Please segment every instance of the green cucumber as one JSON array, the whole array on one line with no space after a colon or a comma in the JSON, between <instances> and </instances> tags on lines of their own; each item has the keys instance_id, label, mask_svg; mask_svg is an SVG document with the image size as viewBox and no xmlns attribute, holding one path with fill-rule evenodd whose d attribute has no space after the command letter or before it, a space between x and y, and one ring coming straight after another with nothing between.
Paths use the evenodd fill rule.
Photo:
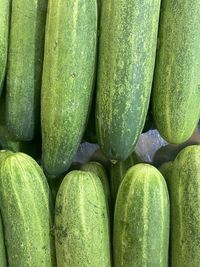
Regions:
<instances>
[{"instance_id":1,"label":"green cucumber","mask_svg":"<svg viewBox=\"0 0 200 267\"><path fill-rule=\"evenodd\" d=\"M90 162L88 162L81 166L81 170L83 171L87 171L92 172L97 175L100 179L102 183L104 190L104 191L106 198L108 209L109 210L111 202L110 188L109 185L108 176L106 170L102 164L98 162L92 161Z\"/></svg>"},{"instance_id":2,"label":"green cucumber","mask_svg":"<svg viewBox=\"0 0 200 267\"><path fill-rule=\"evenodd\" d=\"M181 144L191 137L199 120L200 106L200 77L199 73L200 67L200 27L196 25L200 25L200 0L170 0L172 1L163 0L162 4L159 31L159 46L156 59L156 66L154 74L153 97L152 95L154 120L159 131L163 138L170 143L177 144Z\"/></svg>"},{"instance_id":3,"label":"green cucumber","mask_svg":"<svg viewBox=\"0 0 200 267\"><path fill-rule=\"evenodd\" d=\"M55 217L56 248L57 262L58 266L80 267L84 266L91 267L110 267L111 264L109 233L109 224L107 214L106 202L102 184L99 178L93 172L79 171L72 171L66 175L58 191L56 200Z\"/></svg>"},{"instance_id":4,"label":"green cucumber","mask_svg":"<svg viewBox=\"0 0 200 267\"><path fill-rule=\"evenodd\" d=\"M48 175L56 176L66 171L69 167L81 141L85 128L91 99L95 68L96 54L97 24L97 4L95 0L88 1L84 0L64 1L59 1L49 0L46 31L44 63L42 89L41 109L42 139L42 156L44 168Z\"/></svg>"},{"instance_id":5,"label":"green cucumber","mask_svg":"<svg viewBox=\"0 0 200 267\"><path fill-rule=\"evenodd\" d=\"M4 240L4 233L2 220L1 215L0 213L0 265L1 267L5 267L7 266L7 262L6 251Z\"/></svg>"},{"instance_id":6,"label":"green cucumber","mask_svg":"<svg viewBox=\"0 0 200 267\"><path fill-rule=\"evenodd\" d=\"M168 187L168 190L170 190L170 182L172 178L173 162L174 161L168 161L170 162L166 162L161 165L159 169L159 170L165 179L166 182Z\"/></svg>"},{"instance_id":7,"label":"green cucumber","mask_svg":"<svg viewBox=\"0 0 200 267\"><path fill-rule=\"evenodd\" d=\"M25 154L21 153L12 153L1 162L0 173L0 206L5 233L5 238L8 257L8 262L10 267L31 267L35 266L42 267L55 267L54 241L51 233L53 224L51 207L52 203L50 192L46 179L40 167L32 158Z\"/></svg>"},{"instance_id":8,"label":"green cucumber","mask_svg":"<svg viewBox=\"0 0 200 267\"><path fill-rule=\"evenodd\" d=\"M6 124L6 118L5 113L6 115L5 98L5 91L4 89L3 93L0 98L0 115L1 113L0 120L0 147L1 149L10 150L14 152L24 152L37 159L40 157L40 139L38 136L33 140L29 142L17 141L14 137L8 130L8 128Z\"/></svg>"},{"instance_id":9,"label":"green cucumber","mask_svg":"<svg viewBox=\"0 0 200 267\"><path fill-rule=\"evenodd\" d=\"M170 266L175 267L186 267L190 266L195 267L199 267L200 263L200 240L199 242L200 234L200 163L200 145L193 145L185 148L180 152L173 163L172 178L170 182L171 217L170 250Z\"/></svg>"},{"instance_id":10,"label":"green cucumber","mask_svg":"<svg viewBox=\"0 0 200 267\"><path fill-rule=\"evenodd\" d=\"M97 90L96 113L97 138L103 152L109 159L123 161L133 152L137 141L142 131L147 113L152 85L157 39L157 34L160 6L160 0L151 1L129 0L107 1L102 1L101 18L98 73Z\"/></svg>"},{"instance_id":11,"label":"green cucumber","mask_svg":"<svg viewBox=\"0 0 200 267\"><path fill-rule=\"evenodd\" d=\"M145 266L154 267L168 267L168 251L169 229L169 198L166 184L164 179L160 172L153 166L146 164L137 164L128 170L125 177L122 182L119 189L116 202L114 220L114 239L113 243L114 249L114 261L115 267L141 267Z\"/></svg>"},{"instance_id":12,"label":"green cucumber","mask_svg":"<svg viewBox=\"0 0 200 267\"><path fill-rule=\"evenodd\" d=\"M141 161L135 152L133 152L131 156L130 156L124 161L120 161L114 164L115 163L111 163L110 168L110 179L111 195L113 207L114 207L118 190L119 187L128 169Z\"/></svg>"},{"instance_id":13,"label":"green cucumber","mask_svg":"<svg viewBox=\"0 0 200 267\"><path fill-rule=\"evenodd\" d=\"M8 43L9 26L10 12L10 0L0 0L0 96L2 91L4 81L7 63L7 59Z\"/></svg>"},{"instance_id":14,"label":"green cucumber","mask_svg":"<svg viewBox=\"0 0 200 267\"><path fill-rule=\"evenodd\" d=\"M11 27L8 63L7 92L6 100L7 102L6 114L7 118L7 123L9 130L16 139L24 141L32 140L39 127L40 101L40 95L43 61L44 39L46 17L47 5L47 0L14 0L12 4Z\"/></svg>"}]
</instances>

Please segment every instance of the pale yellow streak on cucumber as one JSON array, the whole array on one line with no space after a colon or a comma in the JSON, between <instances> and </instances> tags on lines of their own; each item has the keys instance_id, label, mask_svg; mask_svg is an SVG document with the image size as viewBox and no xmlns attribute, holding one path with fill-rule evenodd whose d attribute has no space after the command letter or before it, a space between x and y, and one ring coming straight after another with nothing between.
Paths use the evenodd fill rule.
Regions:
<instances>
[{"instance_id":1,"label":"pale yellow streak on cucumber","mask_svg":"<svg viewBox=\"0 0 200 267\"><path fill-rule=\"evenodd\" d=\"M161 223L160 224L161 229L160 234L161 232L160 236L161 242L160 257L159 256L160 260L160 264L163 264L164 263L163 254L162 252L164 251L163 246L163 240L162 242L164 235L164 231L165 233L163 226L164 226L164 222L165 218L164 215L165 205L164 201L166 193L164 189L163 182L161 180L160 176L158 176L159 182L159 192L160 198L161 210L160 208L161 212L161 213L160 217L159 215Z\"/></svg>"},{"instance_id":2,"label":"pale yellow streak on cucumber","mask_svg":"<svg viewBox=\"0 0 200 267\"><path fill-rule=\"evenodd\" d=\"M179 183L179 184L176 185L178 189L177 195L178 201L177 200L176 204L178 207L178 211L177 215L179 216L179 223L180 221L179 230L178 228L179 233L178 236L180 237L179 240L183 240L183 234L184 230L183 221L184 221L183 219L182 208L181 206L183 205L182 200L182 182L181 184L182 180L180 178L181 177L179 173ZM179 165L179 171L181 174L182 168L182 166ZM177 240L176 242L178 242L175 244L180 244L181 242ZM176 192L174 187L172 190L172 191ZM182 255L182 251L181 249L181 253ZM173 215L176 216L176 214ZM177 231L177 226L176 229ZM173 194L175 194L174 192ZM174 182L173 183L174 185Z\"/></svg>"},{"instance_id":3,"label":"pale yellow streak on cucumber","mask_svg":"<svg viewBox=\"0 0 200 267\"><path fill-rule=\"evenodd\" d=\"M84 211L85 199L85 194L84 190L85 184L84 186L84 181L83 179L79 181L79 184L78 182L80 192L79 197L79 207L81 219L81 225L84 232L83 235L84 237L86 233L86 237L88 234L88 232L86 228L85 209Z\"/></svg>"},{"instance_id":4,"label":"pale yellow streak on cucumber","mask_svg":"<svg viewBox=\"0 0 200 267\"><path fill-rule=\"evenodd\" d=\"M130 201L130 199L134 194L134 185L138 179L139 178L134 178L129 185L129 191L127 195L126 199L124 199L124 203L127 203L124 206L124 219L125 223L127 221L129 206L130 203L132 203L132 201ZM123 244L127 242L123 242L126 241L125 235L125 231L122 230L121 239L122 248L124 249L123 245L125 245ZM121 263L121 266L125 266L122 264L124 263L123 254L124 256L123 250L122 250L120 263ZM138 176L139 177L140 177L139 173Z\"/></svg>"},{"instance_id":5,"label":"pale yellow streak on cucumber","mask_svg":"<svg viewBox=\"0 0 200 267\"><path fill-rule=\"evenodd\" d=\"M143 208L144 230L143 247L143 259L145 263L149 255L146 254L147 250L148 238L148 208L149 186L149 182L147 177L149 177L149 169L147 166L146 171L146 177L142 177L144 181L145 182L141 181L141 182L143 185L144 192L143 195Z\"/></svg>"},{"instance_id":6,"label":"pale yellow streak on cucumber","mask_svg":"<svg viewBox=\"0 0 200 267\"><path fill-rule=\"evenodd\" d=\"M9 179L13 194L13 197L14 195L16 200L15 203L19 208L20 213L23 220L24 223L26 221L24 213L24 210L21 204L21 202L18 194L15 189L15 181L13 184L13 179ZM16 166L14 165L13 167L13 161L9 159L11 158L9 156L8 158L5 162L8 160L10 160L10 177L12 177L16 178L16 172L14 171ZM26 234L22 236L24 237L23 238L27 239L26 240L25 244L29 244L27 237L27 234ZM29 256L30 262L34 262L32 260L31 253ZM24 230L26 233L26 228L24 225ZM26 250L26 252L30 252L30 250Z\"/></svg>"},{"instance_id":7,"label":"pale yellow streak on cucumber","mask_svg":"<svg viewBox=\"0 0 200 267\"><path fill-rule=\"evenodd\" d=\"M26 191L30 193L29 194L30 199L32 198L31 204L32 202L31 211L32 215L34 210L35 211L34 214L35 214L34 219L36 222L37 227L40 227L41 230L38 230L37 234L38 233L37 237L38 239L39 235L42 242L43 238L41 234L44 231L43 226L40 222L40 214L38 214L38 207L36 207L35 196L35 192L32 191L33 187L29 185L26 181L23 182L24 188L24 189L27 188ZM23 160L27 167L26 170L23 167L19 159L19 154L17 158L17 156L15 156L15 159L18 164L18 166L23 174L22 177L27 177L27 170L29 170L34 167L32 163L31 165L30 163L25 157L21 156L20 157L24 159ZM41 179L36 178L36 176L33 176L32 172L29 172L31 177L29 178L35 180L34 183L37 179L38 187L40 187L40 197L42 196L42 193L44 193L43 198L42 206L44 203L45 205L48 209L47 195L42 189L44 188L44 185L45 184L41 183ZM39 176L39 172L37 175ZM25 226L24 228L26 229ZM28 167L29 165L29 169ZM40 183L40 186L39 185ZM50 254L49 255L50 257Z\"/></svg>"},{"instance_id":8,"label":"pale yellow streak on cucumber","mask_svg":"<svg viewBox=\"0 0 200 267\"><path fill-rule=\"evenodd\" d=\"M55 224L57 229L57 226L61 226L65 225L66 221L65 220L66 217L62 214L68 209L66 208L69 202L65 200L69 197L70 194L68 194L68 188L72 189L71 184L71 177L67 178L69 179L64 178L63 182L62 182L59 190L57 195L56 202L56 208L61 205L62 209L61 212L62 213L57 216L55 216ZM58 255L57 258L57 265L59 266L65 259L67 255L65 255L66 247L66 243L62 245L61 246L57 236L57 232L55 232L56 253Z\"/></svg>"},{"instance_id":9,"label":"pale yellow streak on cucumber","mask_svg":"<svg viewBox=\"0 0 200 267\"><path fill-rule=\"evenodd\" d=\"M77 38L77 28L78 12L78 5L79 1L74 1L73 12L73 28L74 30L72 32L72 43L75 43L73 44L77 43L75 42ZM73 51L75 54L75 49Z\"/></svg>"}]
</instances>

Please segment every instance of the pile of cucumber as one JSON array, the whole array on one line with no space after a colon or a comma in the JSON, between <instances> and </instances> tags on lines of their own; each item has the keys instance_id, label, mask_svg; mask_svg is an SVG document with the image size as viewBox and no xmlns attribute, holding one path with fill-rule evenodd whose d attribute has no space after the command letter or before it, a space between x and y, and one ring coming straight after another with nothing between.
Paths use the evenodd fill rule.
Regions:
<instances>
[{"instance_id":1,"label":"pile of cucumber","mask_svg":"<svg viewBox=\"0 0 200 267\"><path fill-rule=\"evenodd\" d=\"M200 267L200 144L190 145L182 149L174 160L155 167L142 161L134 150L141 134L152 129L157 129L162 137L170 144L181 145L190 139L198 125L200 114L200 0L60 0L0 0L0 263L0 267L165 267ZM108 164L103 165L102 161L90 161L77 167L72 164L80 143L85 142L98 144Z\"/></svg>"}]
</instances>

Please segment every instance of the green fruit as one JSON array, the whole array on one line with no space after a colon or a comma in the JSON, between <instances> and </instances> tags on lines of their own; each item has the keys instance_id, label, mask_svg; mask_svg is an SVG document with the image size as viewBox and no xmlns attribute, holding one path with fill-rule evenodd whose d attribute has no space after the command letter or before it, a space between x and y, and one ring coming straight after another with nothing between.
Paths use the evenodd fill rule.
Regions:
<instances>
[{"instance_id":1,"label":"green fruit","mask_svg":"<svg viewBox=\"0 0 200 267\"><path fill-rule=\"evenodd\" d=\"M157 34L160 6L160 0L151 1L145 0L144 1L138 0L126 0L110 1L102 0L99 53L98 70L96 113L97 137L102 150L106 157L112 160L125 160L133 151L137 141L142 131L147 113L152 85L157 39Z\"/></svg>"},{"instance_id":2,"label":"green fruit","mask_svg":"<svg viewBox=\"0 0 200 267\"><path fill-rule=\"evenodd\" d=\"M44 63L42 90L41 110L42 128L42 155L44 168L48 175L57 176L64 172L68 169L77 150L83 135L85 129L92 92L94 76L96 53L97 23L97 4L95 0L88 1L84 0L65 1L59 1L49 0L46 33Z\"/></svg>"},{"instance_id":3,"label":"green fruit","mask_svg":"<svg viewBox=\"0 0 200 267\"><path fill-rule=\"evenodd\" d=\"M31 267L35 266L42 267L55 267L54 242L51 233L53 224L51 205L51 196L47 182L42 170L32 158L25 154L21 153L13 153L2 160L1 162L0 173L0 206L5 233L5 237L9 267Z\"/></svg>"},{"instance_id":4,"label":"green fruit","mask_svg":"<svg viewBox=\"0 0 200 267\"><path fill-rule=\"evenodd\" d=\"M173 163L172 178L170 182L171 217L170 260L170 266L175 267L186 267L190 266L195 267L199 267L200 263L200 243L199 239L200 235L200 163L200 145L193 145L185 148L180 152Z\"/></svg>"},{"instance_id":5,"label":"green fruit","mask_svg":"<svg viewBox=\"0 0 200 267\"><path fill-rule=\"evenodd\" d=\"M141 267L145 266L154 267L168 267L168 250L169 228L169 200L167 188L164 178L156 168L147 164L137 164L128 170L125 177L122 182L118 192L115 209L114 224L114 239L113 243L114 249L114 261L115 267Z\"/></svg>"},{"instance_id":6,"label":"green fruit","mask_svg":"<svg viewBox=\"0 0 200 267\"><path fill-rule=\"evenodd\" d=\"M10 10L10 0L0 0L0 96L3 87L3 83L4 81L7 63L7 59L8 41L9 26Z\"/></svg>"},{"instance_id":7,"label":"green fruit","mask_svg":"<svg viewBox=\"0 0 200 267\"><path fill-rule=\"evenodd\" d=\"M116 198L118 190L119 187L128 169L134 165L140 162L140 160L135 152L133 152L131 156L130 156L124 161L119 161L116 163L111 163L110 168L110 181L111 191L111 195L113 206L115 205Z\"/></svg>"},{"instance_id":8,"label":"green fruit","mask_svg":"<svg viewBox=\"0 0 200 267\"><path fill-rule=\"evenodd\" d=\"M104 191L106 198L107 205L109 211L109 209L111 202L110 189L109 185L108 176L106 171L104 167L101 163L92 161L90 162L88 162L81 166L81 170L84 171L88 171L93 173L97 175L100 179L102 183L104 190Z\"/></svg>"},{"instance_id":9,"label":"green fruit","mask_svg":"<svg viewBox=\"0 0 200 267\"><path fill-rule=\"evenodd\" d=\"M32 139L37 131L40 124L39 122L40 106L40 94L43 59L44 38L47 4L47 0L13 0L12 5L11 25L10 38L8 64L7 91L6 102L7 100L7 122L9 130L17 140L28 141Z\"/></svg>"},{"instance_id":10,"label":"green fruit","mask_svg":"<svg viewBox=\"0 0 200 267\"><path fill-rule=\"evenodd\" d=\"M161 11L159 31L159 44L156 61L156 66L154 76L153 94L152 98L153 102L153 112L156 125L163 138L170 143L177 144L181 144L190 138L196 127L199 119L200 109L200 77L199 73L200 67L200 26L200 0L189 0L163 0Z\"/></svg>"},{"instance_id":11,"label":"green fruit","mask_svg":"<svg viewBox=\"0 0 200 267\"><path fill-rule=\"evenodd\" d=\"M4 241L4 234L2 221L1 214L0 216L0 266L2 267L6 267L7 265L6 251Z\"/></svg>"},{"instance_id":12,"label":"green fruit","mask_svg":"<svg viewBox=\"0 0 200 267\"><path fill-rule=\"evenodd\" d=\"M81 267L85 266L90 267L110 267L111 265L109 230L109 224L107 214L106 202L102 184L99 178L93 172L79 171L72 171L66 175L59 189L56 200L55 217L56 241L56 245L57 265L60 266Z\"/></svg>"}]
</instances>

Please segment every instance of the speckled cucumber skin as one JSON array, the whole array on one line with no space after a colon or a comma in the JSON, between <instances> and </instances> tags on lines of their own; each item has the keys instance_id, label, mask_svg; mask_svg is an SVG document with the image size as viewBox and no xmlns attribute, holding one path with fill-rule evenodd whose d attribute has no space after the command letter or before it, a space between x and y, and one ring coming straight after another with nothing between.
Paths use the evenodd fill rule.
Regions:
<instances>
[{"instance_id":1,"label":"speckled cucumber skin","mask_svg":"<svg viewBox=\"0 0 200 267\"><path fill-rule=\"evenodd\" d=\"M168 267L168 251L169 229L169 200L167 188L164 178L159 171L152 166L147 164L138 164L129 169L119 188L116 203L114 221L114 239L113 243L114 249L114 261L115 267L142 267L146 266L151 267Z\"/></svg>"},{"instance_id":2,"label":"speckled cucumber skin","mask_svg":"<svg viewBox=\"0 0 200 267\"><path fill-rule=\"evenodd\" d=\"M60 267L68 266L73 267L81 267L85 266L90 267L111 267L109 231L109 224L107 214L105 197L102 184L99 178L94 173L83 171L72 171L66 175L58 191L56 201L55 215L56 243L57 266Z\"/></svg>"},{"instance_id":3,"label":"speckled cucumber skin","mask_svg":"<svg viewBox=\"0 0 200 267\"><path fill-rule=\"evenodd\" d=\"M153 112L156 125L162 137L170 143L179 144L189 139L194 131L199 119L200 107L200 80L199 76L200 62L200 27L196 26L200 24L200 1L196 0L192 1L188 0L170 0L172 1L163 0L162 2L159 32L159 47L156 59L156 66L154 75L153 96Z\"/></svg>"},{"instance_id":4,"label":"speckled cucumber skin","mask_svg":"<svg viewBox=\"0 0 200 267\"><path fill-rule=\"evenodd\" d=\"M99 49L99 56L97 90L96 115L97 135L98 141L104 154L110 159L117 160L125 160L133 151L136 143L144 125L149 103L152 84L157 38L157 33L160 5L160 0L151 1L129 0L108 1L103 0L101 8L100 42Z\"/></svg>"},{"instance_id":5,"label":"speckled cucumber skin","mask_svg":"<svg viewBox=\"0 0 200 267\"><path fill-rule=\"evenodd\" d=\"M55 255L53 237L51 233L52 227L52 212L51 208L52 202L47 182L42 170L32 158L22 153L12 153L2 161L0 169L0 206L5 233L5 238L8 257L8 262L10 267L55 267Z\"/></svg>"},{"instance_id":6,"label":"speckled cucumber skin","mask_svg":"<svg viewBox=\"0 0 200 267\"><path fill-rule=\"evenodd\" d=\"M10 6L10 0L0 0L0 96L1 94L1 93L3 85L7 63L7 59L8 41L9 26Z\"/></svg>"},{"instance_id":7,"label":"speckled cucumber skin","mask_svg":"<svg viewBox=\"0 0 200 267\"><path fill-rule=\"evenodd\" d=\"M45 28L47 5L47 0L16 0L12 2L12 6L11 25L8 63L7 94L6 98L7 102L7 109L6 113L7 119L7 124L10 131L18 140L27 141L33 139L34 135L37 131L39 126L40 102L40 96L42 73Z\"/></svg>"},{"instance_id":8,"label":"speckled cucumber skin","mask_svg":"<svg viewBox=\"0 0 200 267\"><path fill-rule=\"evenodd\" d=\"M113 207L115 204L116 198L118 190L119 187L128 169L141 161L135 152L133 152L131 156L130 156L124 161L119 161L116 163L115 164L111 163L110 168L110 181L111 195Z\"/></svg>"},{"instance_id":9,"label":"speckled cucumber skin","mask_svg":"<svg viewBox=\"0 0 200 267\"><path fill-rule=\"evenodd\" d=\"M83 135L87 121L88 111L91 99L94 75L96 54L97 22L97 4L95 0L82 0L68 1L70 0L59 1L49 0L46 33L44 63L42 90L42 108L41 112L42 126L42 136L43 140L42 147L42 157L45 171L50 175L58 175L66 171L69 167Z\"/></svg>"},{"instance_id":10,"label":"speckled cucumber skin","mask_svg":"<svg viewBox=\"0 0 200 267\"><path fill-rule=\"evenodd\" d=\"M111 199L110 193L110 189L109 185L108 176L106 170L102 164L98 162L92 161L90 162L88 162L81 166L81 170L83 171L87 171L92 172L97 175L100 179L102 183L108 206L109 208Z\"/></svg>"},{"instance_id":11,"label":"speckled cucumber skin","mask_svg":"<svg viewBox=\"0 0 200 267\"><path fill-rule=\"evenodd\" d=\"M185 147L178 155L173 164L172 178L170 184L171 213L171 227L170 250L170 266L175 267L186 267L190 266L195 267L199 267L200 263L200 240L199 242L200 234L200 163L200 145Z\"/></svg>"},{"instance_id":12,"label":"speckled cucumber skin","mask_svg":"<svg viewBox=\"0 0 200 267\"><path fill-rule=\"evenodd\" d=\"M5 247L4 238L4 234L2 221L1 214L0 215L0 266L2 267L6 267L7 265L6 251Z\"/></svg>"}]
</instances>

